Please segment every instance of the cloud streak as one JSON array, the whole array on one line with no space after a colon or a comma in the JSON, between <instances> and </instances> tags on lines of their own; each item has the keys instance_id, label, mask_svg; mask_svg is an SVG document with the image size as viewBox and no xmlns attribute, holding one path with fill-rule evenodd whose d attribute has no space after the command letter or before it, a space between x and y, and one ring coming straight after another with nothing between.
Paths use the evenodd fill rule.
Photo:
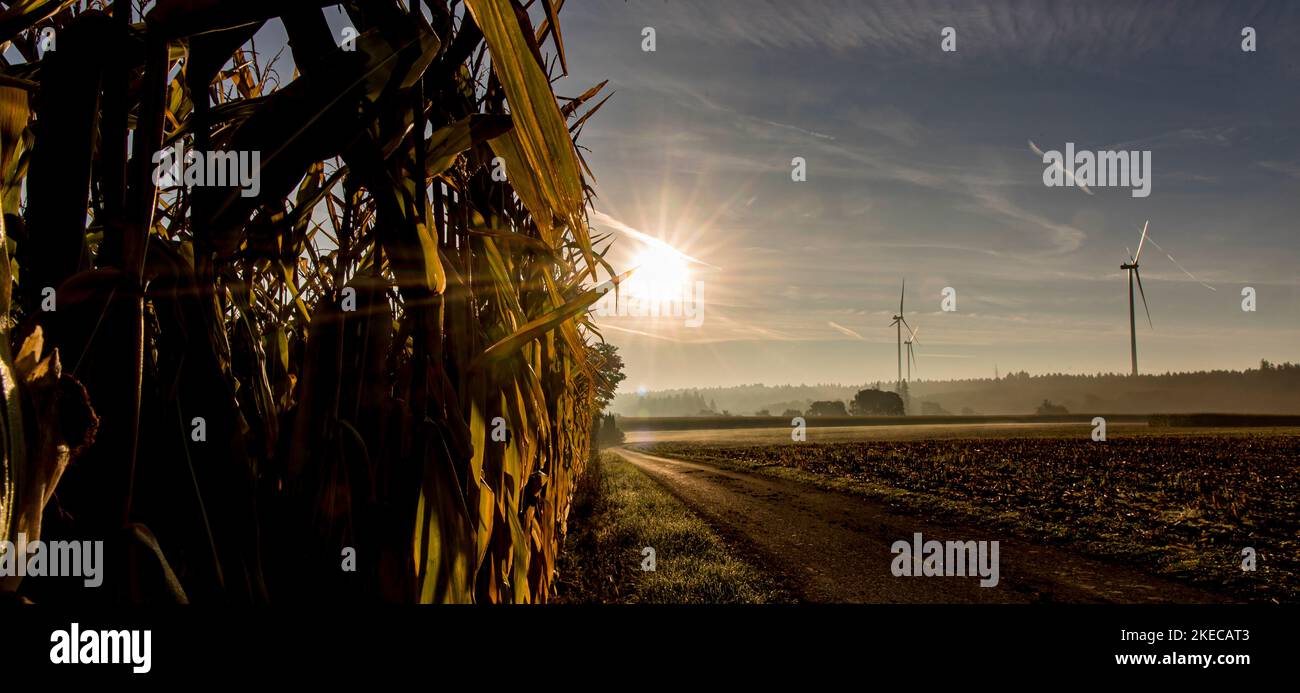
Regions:
<instances>
[{"instance_id":1,"label":"cloud streak","mask_svg":"<svg viewBox=\"0 0 1300 693\"><path fill-rule=\"evenodd\" d=\"M596 223L620 232L648 246L668 251L692 263L715 269L722 269L717 266L683 253L666 242L660 239L636 229L603 212L593 209L590 213L590 220Z\"/></svg>"},{"instance_id":2,"label":"cloud streak","mask_svg":"<svg viewBox=\"0 0 1300 693\"><path fill-rule=\"evenodd\" d=\"M827 321L829 326L843 334L861 341L868 341L859 333L849 328L832 321Z\"/></svg>"}]
</instances>

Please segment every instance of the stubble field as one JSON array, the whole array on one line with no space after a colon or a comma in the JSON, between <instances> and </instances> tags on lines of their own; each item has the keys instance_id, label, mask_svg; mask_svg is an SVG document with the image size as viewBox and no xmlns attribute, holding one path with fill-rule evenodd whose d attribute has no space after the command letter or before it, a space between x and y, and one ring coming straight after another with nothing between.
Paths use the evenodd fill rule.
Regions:
<instances>
[{"instance_id":1,"label":"stubble field","mask_svg":"<svg viewBox=\"0 0 1300 693\"><path fill-rule=\"evenodd\" d=\"M819 486L883 500L899 509L940 519L970 522L1078 550L1251 601L1300 601L1300 433L1294 429L1212 432L1135 432L1094 443L1084 431L1075 427L1031 434L916 438L901 436L880 439L793 443L768 436L749 436L747 432L633 437L629 447L654 454L799 480ZM1255 570L1243 570L1243 561L1253 552Z\"/></svg>"}]
</instances>

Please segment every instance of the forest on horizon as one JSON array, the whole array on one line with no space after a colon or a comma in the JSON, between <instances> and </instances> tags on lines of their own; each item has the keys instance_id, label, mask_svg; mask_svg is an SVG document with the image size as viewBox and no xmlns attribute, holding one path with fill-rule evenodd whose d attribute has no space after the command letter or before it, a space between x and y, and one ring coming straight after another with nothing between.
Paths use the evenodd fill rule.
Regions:
<instances>
[{"instance_id":1,"label":"forest on horizon","mask_svg":"<svg viewBox=\"0 0 1300 693\"><path fill-rule=\"evenodd\" d=\"M1032 414L1046 400L1065 408L1071 413L1101 413L1126 414L1206 412L1256 414L1300 414L1300 364L1261 362L1260 367L1243 371L1205 371L1132 376L1112 373L1091 375L1007 373L998 378L935 381L911 380L902 390L909 414ZM609 410L621 416L672 416L781 414L788 409L806 410L813 401L849 401L860 389L896 390L894 383L875 382L862 384L768 385L758 384L724 387L621 393L613 399Z\"/></svg>"}]
</instances>

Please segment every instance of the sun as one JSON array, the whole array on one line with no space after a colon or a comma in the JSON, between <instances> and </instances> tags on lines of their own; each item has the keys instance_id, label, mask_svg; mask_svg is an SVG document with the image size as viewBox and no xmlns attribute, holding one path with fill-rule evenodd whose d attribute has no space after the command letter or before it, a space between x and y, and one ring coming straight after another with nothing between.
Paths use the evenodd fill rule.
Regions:
<instances>
[{"instance_id":1,"label":"sun","mask_svg":"<svg viewBox=\"0 0 1300 693\"><path fill-rule=\"evenodd\" d=\"M652 247L642 250L634 259L632 265L635 269L626 286L630 295L642 300L679 298L690 274L686 258L680 253L670 247Z\"/></svg>"}]
</instances>

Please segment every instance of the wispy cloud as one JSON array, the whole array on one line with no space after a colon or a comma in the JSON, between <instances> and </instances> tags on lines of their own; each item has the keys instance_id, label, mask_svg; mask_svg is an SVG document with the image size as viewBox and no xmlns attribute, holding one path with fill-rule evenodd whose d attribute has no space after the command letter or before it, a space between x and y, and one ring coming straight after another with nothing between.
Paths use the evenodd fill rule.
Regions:
<instances>
[{"instance_id":1,"label":"wispy cloud","mask_svg":"<svg viewBox=\"0 0 1300 693\"><path fill-rule=\"evenodd\" d=\"M1053 163L1053 168L1064 175L1070 186L1076 186L1088 195L1094 195L1093 191L1086 185L1077 181L1071 171L1065 169L1059 160ZM1044 151L1039 148L1031 139L1028 144L1031 151L1046 163L1046 157Z\"/></svg>"},{"instance_id":2,"label":"wispy cloud","mask_svg":"<svg viewBox=\"0 0 1300 693\"><path fill-rule=\"evenodd\" d=\"M833 51L866 51L877 57L904 58L966 70L971 65L958 59L963 55L976 55L983 59L1015 60L1019 64L1068 65L1090 69L1124 64L1140 59L1176 62L1197 57L1214 37L1223 37L1222 46L1234 46L1241 38L1224 29L1252 22L1260 26L1281 26L1300 17L1295 4L1277 0L1225 3L1172 1L1135 3L1119 0L1078 3L1042 2L1038 0L1010 0L983 4L928 0L868 4L858 0L710 0L706 2L671 2L660 15L662 35L714 45L747 46L763 49L827 49ZM938 51L941 27L957 29L957 58ZM1300 42L1292 31L1272 34L1280 56Z\"/></svg>"},{"instance_id":3,"label":"wispy cloud","mask_svg":"<svg viewBox=\"0 0 1300 693\"><path fill-rule=\"evenodd\" d=\"M900 144L911 146L918 145L927 134L924 127L917 120L895 106L888 105L866 109L854 108L846 115L847 120L863 130L879 135Z\"/></svg>"},{"instance_id":4,"label":"wispy cloud","mask_svg":"<svg viewBox=\"0 0 1300 693\"><path fill-rule=\"evenodd\" d=\"M1014 203L1001 192L988 188L971 190L974 198L981 204L982 208L990 212L1022 222L1031 228L1038 229L1046 233L1055 253L1064 254L1072 252L1080 248L1088 235L1083 231L1071 225L1057 222L1027 210Z\"/></svg>"},{"instance_id":5,"label":"wispy cloud","mask_svg":"<svg viewBox=\"0 0 1300 693\"><path fill-rule=\"evenodd\" d=\"M1109 144L1098 149L1119 150L1142 149L1175 146L1230 146L1238 132L1238 128L1234 126L1217 126L1213 127L1182 127L1135 139Z\"/></svg>"},{"instance_id":6,"label":"wispy cloud","mask_svg":"<svg viewBox=\"0 0 1300 693\"><path fill-rule=\"evenodd\" d=\"M590 215L590 220L595 223L620 232L644 244L657 249L667 250L690 262L715 269L721 268L681 252L663 240L634 228L611 216L598 210L591 210Z\"/></svg>"},{"instance_id":7,"label":"wispy cloud","mask_svg":"<svg viewBox=\"0 0 1300 693\"><path fill-rule=\"evenodd\" d=\"M1300 178L1300 161L1261 161L1256 164L1265 169L1291 177L1296 178Z\"/></svg>"},{"instance_id":8,"label":"wispy cloud","mask_svg":"<svg viewBox=\"0 0 1300 693\"><path fill-rule=\"evenodd\" d=\"M627 334L643 337L654 340L670 342L680 344L689 343L685 340L677 339L669 336L662 332L653 332L622 327L605 322L601 322L598 326L601 331L610 330Z\"/></svg>"},{"instance_id":9,"label":"wispy cloud","mask_svg":"<svg viewBox=\"0 0 1300 693\"><path fill-rule=\"evenodd\" d=\"M861 334L849 328L832 321L828 321L828 325L834 329L850 337L863 341L867 341Z\"/></svg>"}]
</instances>

